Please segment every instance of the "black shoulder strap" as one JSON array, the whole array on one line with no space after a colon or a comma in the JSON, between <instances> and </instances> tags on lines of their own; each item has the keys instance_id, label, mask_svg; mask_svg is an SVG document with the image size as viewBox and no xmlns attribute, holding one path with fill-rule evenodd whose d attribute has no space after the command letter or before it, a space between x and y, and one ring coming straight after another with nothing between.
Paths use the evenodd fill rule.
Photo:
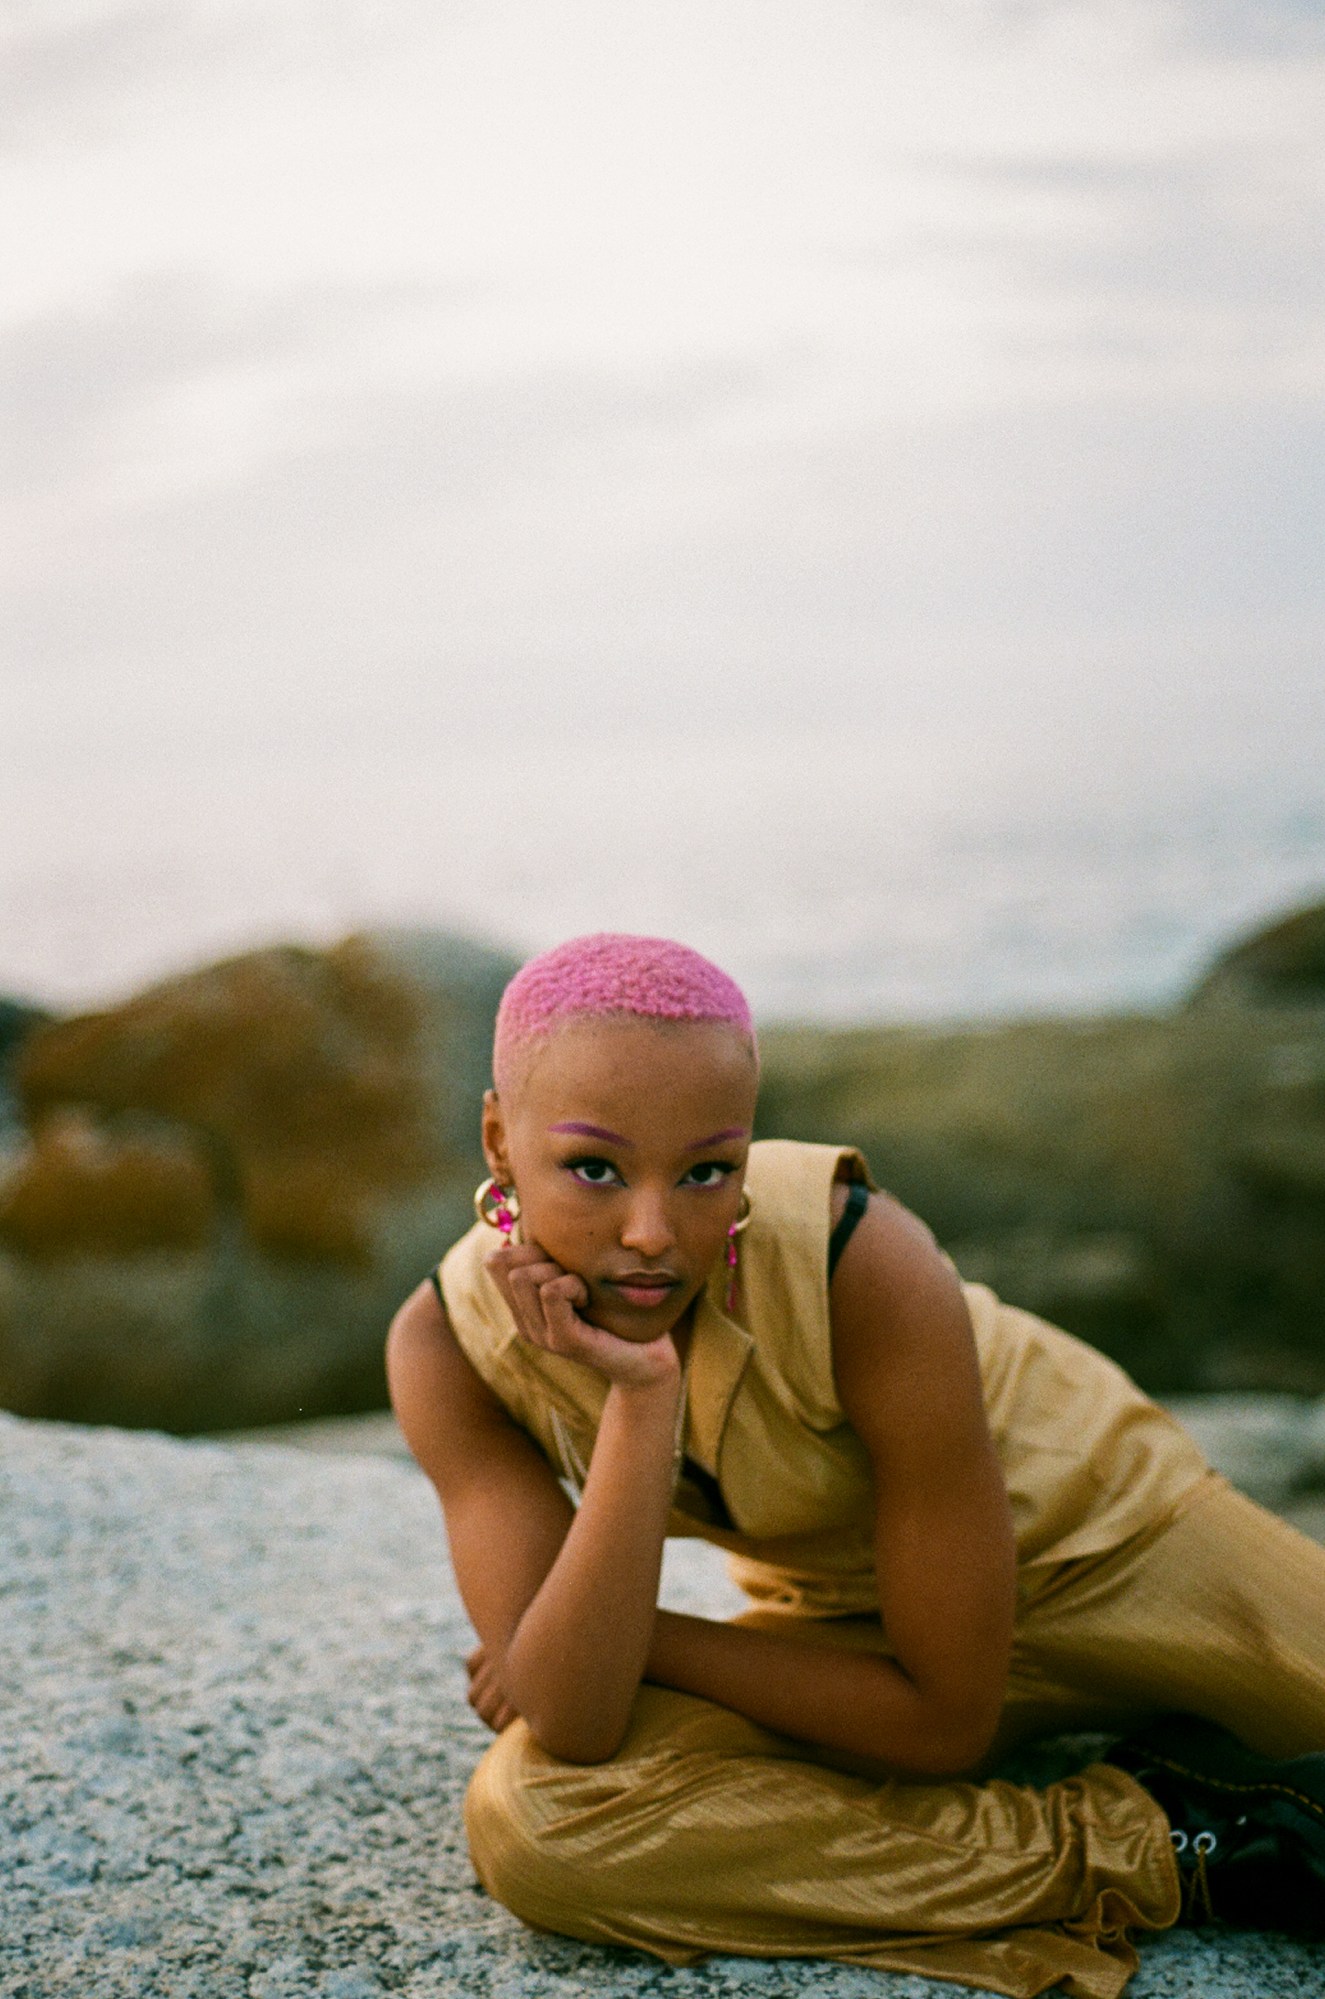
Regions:
<instances>
[{"instance_id":1,"label":"black shoulder strap","mask_svg":"<svg viewBox=\"0 0 1325 1999\"><path fill-rule=\"evenodd\" d=\"M846 1204L831 1234L828 1249L828 1275L830 1283L843 1251L868 1204L869 1190L865 1183L858 1181L850 1184Z\"/></svg>"}]
</instances>

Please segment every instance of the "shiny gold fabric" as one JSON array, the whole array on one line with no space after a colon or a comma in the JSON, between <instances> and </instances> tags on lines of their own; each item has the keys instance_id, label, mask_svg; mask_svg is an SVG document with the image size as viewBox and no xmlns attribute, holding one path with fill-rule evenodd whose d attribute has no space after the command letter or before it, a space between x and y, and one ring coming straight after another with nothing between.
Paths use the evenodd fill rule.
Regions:
<instances>
[{"instance_id":1,"label":"shiny gold fabric","mask_svg":"<svg viewBox=\"0 0 1325 1999\"><path fill-rule=\"evenodd\" d=\"M843 1414L833 1377L827 1272L831 1186L836 1178L868 1178L864 1160L850 1148L765 1140L751 1147L747 1179L753 1214L741 1240L736 1313L724 1311L726 1271L719 1266L698 1305L692 1343L685 1442L688 1455L720 1483L732 1528L706 1518L702 1496L682 1483L669 1531L707 1538L731 1551L733 1577L753 1599L823 1616L876 1611L871 1484L866 1452ZM1048 1564L1114 1547L1168 1512L1205 1473L1204 1459L1183 1431L1104 1356L1030 1314L1004 1305L983 1285L964 1287L976 1337L990 1423L1011 1500L1021 1565ZM579 1364L517 1342L511 1315L483 1265L496 1237L478 1224L445 1256L439 1274L451 1323L472 1364L560 1470L554 1410L581 1461L588 1463L606 1390L602 1378Z\"/></svg>"},{"instance_id":2,"label":"shiny gold fabric","mask_svg":"<svg viewBox=\"0 0 1325 1999\"><path fill-rule=\"evenodd\" d=\"M1157 1806L1120 1771L1100 1766L1043 1794L1001 1782L910 1785L776 1736L713 1704L646 1685L621 1753L594 1769L557 1764L515 1723L481 1762L466 1805L471 1848L483 1884L532 1924L587 1938L635 1945L682 1964L711 1951L825 1957L940 1976L1029 1999L1061 1980L1080 1999L1115 1999L1136 1961L1126 1932L1173 1922L1179 1897L1165 1821ZM1207 1713L1266 1749L1325 1748L1325 1554L1215 1480L1188 1436L1102 1355L971 1284L967 1287L988 1413L1013 1509L1020 1583L1016 1646L1000 1751L1031 1735L1114 1724L1167 1706ZM698 1481L682 1479L669 1529L723 1545L759 1620L824 1643L887 1649L878 1618L869 1463L838 1402L833 1375L827 1277L831 1183L868 1174L852 1150L771 1140L752 1146L737 1310L726 1313L722 1270L699 1301L691 1350L685 1452L719 1484L729 1522L718 1522ZM454 1331L473 1364L559 1471L558 1424L587 1463L606 1390L592 1370L523 1345L483 1264L493 1233L476 1227L442 1261L440 1277Z\"/></svg>"},{"instance_id":3,"label":"shiny gold fabric","mask_svg":"<svg viewBox=\"0 0 1325 1999\"><path fill-rule=\"evenodd\" d=\"M507 1729L478 1766L465 1803L474 1866L486 1888L530 1924L592 1941L633 1945L681 1965L716 1950L762 1957L818 1957L939 1977L1028 1999L1058 1985L1074 1999L1117 1999L1138 1960L1128 1931L1161 1929L1176 1919L1180 1898L1165 1816L1126 1774L1103 1763L1041 1791L999 1780L909 1784L841 1772L806 1749L709 1702L646 1685L621 1753L601 1767L563 1765L539 1750L520 1721ZM1023 1594L1001 1749L1040 1732L1124 1725L1146 1713L1178 1706L1213 1716L1270 1753L1325 1748L1325 1552L1208 1474L1171 1521L1121 1548L1038 1571ZM825 1644L883 1647L878 1619L813 1620L765 1608L749 1618Z\"/></svg>"}]
</instances>

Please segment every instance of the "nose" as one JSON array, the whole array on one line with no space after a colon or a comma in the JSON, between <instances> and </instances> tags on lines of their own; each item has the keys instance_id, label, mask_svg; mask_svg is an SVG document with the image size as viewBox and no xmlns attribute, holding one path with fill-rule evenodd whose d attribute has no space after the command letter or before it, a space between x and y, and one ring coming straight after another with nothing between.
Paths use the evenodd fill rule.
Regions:
<instances>
[{"instance_id":1,"label":"nose","mask_svg":"<svg viewBox=\"0 0 1325 1999\"><path fill-rule=\"evenodd\" d=\"M675 1235L670 1216L668 1195L666 1191L638 1188L635 1192L620 1238L622 1245L649 1259L661 1258L674 1246Z\"/></svg>"}]
</instances>

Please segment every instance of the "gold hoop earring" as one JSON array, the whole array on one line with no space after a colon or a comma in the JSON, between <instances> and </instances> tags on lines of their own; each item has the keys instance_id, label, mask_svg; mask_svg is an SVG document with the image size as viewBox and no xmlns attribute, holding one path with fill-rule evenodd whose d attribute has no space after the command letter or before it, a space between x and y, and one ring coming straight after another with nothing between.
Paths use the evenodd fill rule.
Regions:
<instances>
[{"instance_id":1,"label":"gold hoop earring","mask_svg":"<svg viewBox=\"0 0 1325 1999\"><path fill-rule=\"evenodd\" d=\"M489 1176L474 1192L473 1203L477 1218L486 1225L500 1232L508 1242L512 1239L520 1214L519 1198L514 1186L504 1186L494 1177Z\"/></svg>"}]
</instances>

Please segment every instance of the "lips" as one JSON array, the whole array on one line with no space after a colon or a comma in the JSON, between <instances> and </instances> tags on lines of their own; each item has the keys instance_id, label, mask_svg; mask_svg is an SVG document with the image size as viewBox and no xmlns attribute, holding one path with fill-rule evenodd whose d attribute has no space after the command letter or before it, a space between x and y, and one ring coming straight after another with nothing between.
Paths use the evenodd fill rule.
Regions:
<instances>
[{"instance_id":1,"label":"lips","mask_svg":"<svg viewBox=\"0 0 1325 1999\"><path fill-rule=\"evenodd\" d=\"M678 1288L680 1280L665 1275L640 1272L605 1281L608 1288L630 1305L645 1309L656 1307L666 1301Z\"/></svg>"}]
</instances>

